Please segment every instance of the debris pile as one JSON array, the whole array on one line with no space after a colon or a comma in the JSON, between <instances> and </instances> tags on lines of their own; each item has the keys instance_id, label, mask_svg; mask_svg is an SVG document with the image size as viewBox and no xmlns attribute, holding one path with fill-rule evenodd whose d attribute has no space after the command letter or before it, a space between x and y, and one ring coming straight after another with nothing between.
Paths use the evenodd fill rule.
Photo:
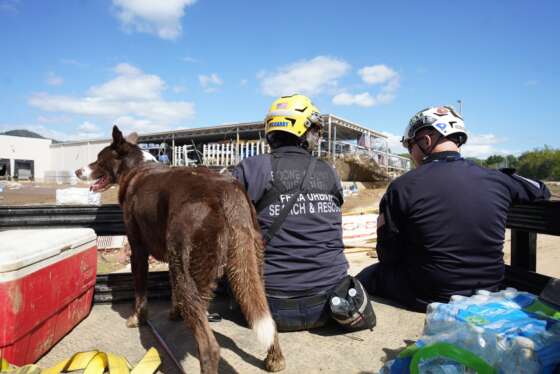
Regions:
<instances>
[{"instance_id":1,"label":"debris pile","mask_svg":"<svg viewBox=\"0 0 560 374\"><path fill-rule=\"evenodd\" d=\"M379 166L371 157L363 154L345 154L342 155L334 161L334 166L338 174L342 181L376 182L380 182L380 184L384 184L387 182L388 178L386 171Z\"/></svg>"}]
</instances>

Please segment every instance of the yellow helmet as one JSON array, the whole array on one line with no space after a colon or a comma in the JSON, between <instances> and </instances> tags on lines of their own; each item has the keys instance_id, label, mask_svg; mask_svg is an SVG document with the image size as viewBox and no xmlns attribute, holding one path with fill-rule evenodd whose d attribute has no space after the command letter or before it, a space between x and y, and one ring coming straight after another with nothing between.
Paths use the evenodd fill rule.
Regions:
<instances>
[{"instance_id":1,"label":"yellow helmet","mask_svg":"<svg viewBox=\"0 0 560 374\"><path fill-rule=\"evenodd\" d=\"M299 94L295 94L290 96L284 96L274 101L267 114L265 120L265 135L275 131L283 131L294 135L300 137L305 134L308 129L314 124L321 127L321 120L319 110L308 97Z\"/></svg>"}]
</instances>

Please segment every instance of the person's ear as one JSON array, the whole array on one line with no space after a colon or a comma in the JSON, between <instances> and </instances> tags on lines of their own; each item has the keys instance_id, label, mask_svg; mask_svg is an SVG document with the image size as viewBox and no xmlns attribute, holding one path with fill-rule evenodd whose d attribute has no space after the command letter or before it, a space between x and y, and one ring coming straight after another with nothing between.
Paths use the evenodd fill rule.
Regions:
<instances>
[{"instance_id":1,"label":"person's ear","mask_svg":"<svg viewBox=\"0 0 560 374\"><path fill-rule=\"evenodd\" d=\"M433 140L429 133L422 136L423 140L424 138L426 148L428 149L432 146Z\"/></svg>"}]
</instances>

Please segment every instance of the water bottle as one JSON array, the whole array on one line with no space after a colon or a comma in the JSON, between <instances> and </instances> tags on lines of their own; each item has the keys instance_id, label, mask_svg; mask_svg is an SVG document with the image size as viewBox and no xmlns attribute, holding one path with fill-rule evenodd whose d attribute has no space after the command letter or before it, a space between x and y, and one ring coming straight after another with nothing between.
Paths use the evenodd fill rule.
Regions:
<instances>
[{"instance_id":1,"label":"water bottle","mask_svg":"<svg viewBox=\"0 0 560 374\"><path fill-rule=\"evenodd\" d=\"M356 299L357 294L357 290L354 288L350 288L348 291L349 301L350 299L350 305L353 309L357 309L358 307L357 303L355 297Z\"/></svg>"},{"instance_id":2,"label":"water bottle","mask_svg":"<svg viewBox=\"0 0 560 374\"><path fill-rule=\"evenodd\" d=\"M522 374L537 373L541 371L541 366L534 350L535 346L533 341L525 337L519 336L514 338L510 348L502 353L502 358L500 366L504 373L517 373Z\"/></svg>"},{"instance_id":3,"label":"water bottle","mask_svg":"<svg viewBox=\"0 0 560 374\"><path fill-rule=\"evenodd\" d=\"M432 360L427 360L419 363L419 372L427 374L462 374L467 372L463 365L445 360L437 359Z\"/></svg>"},{"instance_id":4,"label":"water bottle","mask_svg":"<svg viewBox=\"0 0 560 374\"><path fill-rule=\"evenodd\" d=\"M452 295L450 299L450 303L460 303L464 302L467 298L466 296L458 295Z\"/></svg>"},{"instance_id":5,"label":"water bottle","mask_svg":"<svg viewBox=\"0 0 560 374\"><path fill-rule=\"evenodd\" d=\"M497 350L496 336L489 331L480 326L465 324L463 328L462 335L459 339L458 344L469 351L482 359L492 366L493 366L501 359L503 352Z\"/></svg>"},{"instance_id":6,"label":"water bottle","mask_svg":"<svg viewBox=\"0 0 560 374\"><path fill-rule=\"evenodd\" d=\"M337 314L348 316L349 316L352 309L350 305L346 299L336 296L331 299L332 311Z\"/></svg>"},{"instance_id":7,"label":"water bottle","mask_svg":"<svg viewBox=\"0 0 560 374\"><path fill-rule=\"evenodd\" d=\"M458 304L452 304L432 303L428 305L427 311L426 324L424 332L426 334L431 335L446 331L455 327L457 323L457 315L460 309Z\"/></svg>"},{"instance_id":8,"label":"water bottle","mask_svg":"<svg viewBox=\"0 0 560 374\"><path fill-rule=\"evenodd\" d=\"M552 323L546 319L532 317L521 310L533 304L537 297L532 294L518 291L512 287L498 292L492 292L481 290L471 297L453 296L448 304L433 303L428 306L424 336L418 340L417 346L425 346L440 342L445 342L471 352L502 373L532 373L539 372L553 363L560 354L560 323ZM466 373L471 371L455 362L443 359L431 359L421 362L421 373Z\"/></svg>"},{"instance_id":9,"label":"water bottle","mask_svg":"<svg viewBox=\"0 0 560 374\"><path fill-rule=\"evenodd\" d=\"M517 295L518 293L517 289L516 289L512 287L509 287L504 290L500 291L500 292L503 296L505 298L509 300L513 300Z\"/></svg>"}]
</instances>

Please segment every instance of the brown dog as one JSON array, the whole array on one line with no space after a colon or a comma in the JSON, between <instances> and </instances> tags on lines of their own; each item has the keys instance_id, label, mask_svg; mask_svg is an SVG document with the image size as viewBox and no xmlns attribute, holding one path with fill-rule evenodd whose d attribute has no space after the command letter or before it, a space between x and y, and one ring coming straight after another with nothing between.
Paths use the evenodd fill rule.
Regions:
<instances>
[{"instance_id":1,"label":"brown dog","mask_svg":"<svg viewBox=\"0 0 560 374\"><path fill-rule=\"evenodd\" d=\"M182 316L188 326L192 328L197 345L202 373L218 373L219 346L207 321L206 311L217 281L225 271L236 298L248 322L268 349L264 367L270 371L280 371L286 366L278 341L275 325L270 313L265 295L262 272L263 260L263 247L254 209L242 186L235 179L211 171L206 168L171 168L150 163L136 143L138 137L134 132L125 139L119 129L114 125L112 144L106 147L99 153L96 161L76 171L76 175L82 179L91 178L95 180L91 188L95 191L103 191L113 184L119 184L119 202L122 207L127 234L132 250L131 261L135 287L135 302L133 315L128 318L127 325L132 328L146 322L147 314L146 287L149 255L169 263L172 292L172 306L170 317Z\"/></svg>"}]
</instances>

